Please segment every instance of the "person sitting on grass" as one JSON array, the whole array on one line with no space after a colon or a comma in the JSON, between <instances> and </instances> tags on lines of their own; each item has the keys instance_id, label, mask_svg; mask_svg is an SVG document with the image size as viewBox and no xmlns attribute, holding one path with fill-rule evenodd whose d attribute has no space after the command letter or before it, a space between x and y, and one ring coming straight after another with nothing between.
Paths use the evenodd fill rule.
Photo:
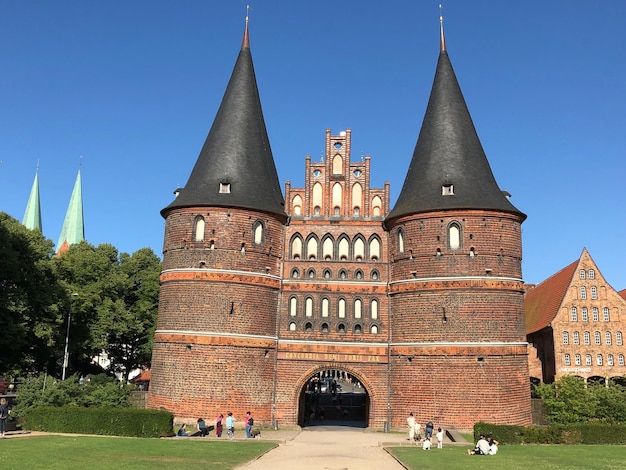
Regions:
<instances>
[{"instance_id":1,"label":"person sitting on grass","mask_svg":"<svg viewBox=\"0 0 626 470\"><path fill-rule=\"evenodd\" d=\"M498 451L498 446L499 442L491 437L490 435L487 440L489 444L489 450L487 455L495 455Z\"/></svg>"},{"instance_id":2,"label":"person sitting on grass","mask_svg":"<svg viewBox=\"0 0 626 470\"><path fill-rule=\"evenodd\" d=\"M426 437L423 442L423 446L422 444L423 450L430 450L432 443L431 444L431 439L430 437Z\"/></svg>"},{"instance_id":3,"label":"person sitting on grass","mask_svg":"<svg viewBox=\"0 0 626 470\"><path fill-rule=\"evenodd\" d=\"M186 430L186 423L183 423L176 435L178 436L176 437L188 437L188 434Z\"/></svg>"},{"instance_id":4,"label":"person sitting on grass","mask_svg":"<svg viewBox=\"0 0 626 470\"><path fill-rule=\"evenodd\" d=\"M468 455L488 455L489 449L490 447L488 442L485 438L484 434L480 434L480 438L477 442L475 447L474 450L467 450Z\"/></svg>"}]
</instances>

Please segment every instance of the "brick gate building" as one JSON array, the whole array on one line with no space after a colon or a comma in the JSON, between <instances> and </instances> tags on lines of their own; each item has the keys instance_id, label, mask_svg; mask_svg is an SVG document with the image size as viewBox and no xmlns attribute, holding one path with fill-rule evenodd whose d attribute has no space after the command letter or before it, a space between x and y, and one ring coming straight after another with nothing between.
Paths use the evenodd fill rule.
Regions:
<instances>
[{"instance_id":1,"label":"brick gate building","mask_svg":"<svg viewBox=\"0 0 626 470\"><path fill-rule=\"evenodd\" d=\"M531 413L523 308L523 282L521 272L521 224L525 217L497 186L449 60L441 26L440 53L430 100L403 188L394 207L390 207L388 182L381 188L370 188L370 157L350 162L351 131L326 132L324 159L318 164L305 157L305 186L297 189L287 182L283 198L265 126L252 61L246 24L242 47L216 118L185 187L162 213L166 221L158 324L154 342L149 407L170 409L179 418L211 417L230 410L240 417L250 408L259 423L303 424L311 380L326 377L347 379L365 392L363 419L371 428L404 427L407 414L412 410L422 422L429 420L446 427L469 428L477 421L530 425Z\"/></svg>"}]
</instances>

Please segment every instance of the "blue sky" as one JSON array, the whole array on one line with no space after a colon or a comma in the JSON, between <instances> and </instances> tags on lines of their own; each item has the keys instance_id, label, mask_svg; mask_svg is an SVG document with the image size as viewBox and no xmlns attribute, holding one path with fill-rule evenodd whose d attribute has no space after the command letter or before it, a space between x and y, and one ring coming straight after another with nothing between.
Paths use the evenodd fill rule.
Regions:
<instances>
[{"instance_id":1,"label":"blue sky","mask_svg":"<svg viewBox=\"0 0 626 470\"><path fill-rule=\"evenodd\" d=\"M39 170L44 235L57 242L81 158L86 237L91 244L110 243L129 254L148 245L160 256L165 222L158 212L172 201L174 188L185 184L214 118L240 48L246 8L246 1L48 1L4 2L0 22L0 188L0 210L22 219L37 166ZM450 0L443 4L447 48L480 138L500 187L511 192L513 204L529 216L523 226L523 271L526 282L538 283L575 260L586 246L608 282L618 290L626 288L626 203L623 190L626 173L626 1L593 2L572 0L502 2L494 0ZM353 161L362 154L372 156L372 186L379 187L390 180L393 205L401 188L425 112L439 51L438 1L339 1L292 2L264 0L251 3L250 41L265 118L281 185L289 179L296 188L304 184L304 157L310 154L315 162L323 153L325 128L335 133L352 128Z\"/></svg>"}]
</instances>

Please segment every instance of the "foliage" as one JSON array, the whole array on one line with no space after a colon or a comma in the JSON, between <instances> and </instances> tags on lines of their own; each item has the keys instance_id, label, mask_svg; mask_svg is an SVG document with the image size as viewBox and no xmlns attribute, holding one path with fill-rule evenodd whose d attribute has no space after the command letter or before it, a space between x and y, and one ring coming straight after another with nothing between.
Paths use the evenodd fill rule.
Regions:
<instances>
[{"instance_id":1,"label":"foliage","mask_svg":"<svg viewBox=\"0 0 626 470\"><path fill-rule=\"evenodd\" d=\"M103 374L94 376L88 380L80 381L77 376L70 376L66 381L60 381L46 375L26 379L19 387L19 401L12 411L18 416L22 416L30 409L49 406L56 407L70 406L87 407L130 407L129 400L132 387L127 385L121 386L119 382L113 378Z\"/></svg>"},{"instance_id":2,"label":"foliage","mask_svg":"<svg viewBox=\"0 0 626 470\"><path fill-rule=\"evenodd\" d=\"M602 384L586 384L582 378L574 376L564 376L552 384L542 384L535 387L535 393L543 399L546 418L552 423L567 424L589 422L597 422L613 424L621 423L626 424L626 395L624 387L613 382L607 387Z\"/></svg>"},{"instance_id":3,"label":"foliage","mask_svg":"<svg viewBox=\"0 0 626 470\"><path fill-rule=\"evenodd\" d=\"M82 434L114 435L132 437L148 437L153 438L173 436L173 414L167 411L124 408L108 408L96 407L88 408L73 406L65 407L45 407L31 408L22 415L22 424L24 429L48 432L77 433Z\"/></svg>"},{"instance_id":4,"label":"foliage","mask_svg":"<svg viewBox=\"0 0 626 470\"><path fill-rule=\"evenodd\" d=\"M91 470L117 470L121 468L128 470L170 470L174 468L207 468L223 470L231 470L257 458L271 449L277 447L276 443L253 439L245 441L213 441L190 439L167 439L115 438L84 436L63 436L47 435L12 439L5 439L2 446L3 450L0 454L0 468L7 469L25 468L31 470L64 470L70 468L87 468Z\"/></svg>"},{"instance_id":5,"label":"foliage","mask_svg":"<svg viewBox=\"0 0 626 470\"><path fill-rule=\"evenodd\" d=\"M50 263L50 259L53 254L53 243L49 240L45 239L39 230L29 230L17 220L0 211L0 333L0 372L15 371L33 371L46 369L50 363L59 357L59 353L55 354L58 346L67 297Z\"/></svg>"}]
</instances>

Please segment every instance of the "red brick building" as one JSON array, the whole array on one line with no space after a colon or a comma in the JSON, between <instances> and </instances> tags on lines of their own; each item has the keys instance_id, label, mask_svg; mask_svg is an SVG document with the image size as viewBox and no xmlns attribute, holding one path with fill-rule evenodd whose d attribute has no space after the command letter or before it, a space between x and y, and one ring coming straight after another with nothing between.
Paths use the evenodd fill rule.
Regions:
<instances>
[{"instance_id":1,"label":"red brick building","mask_svg":"<svg viewBox=\"0 0 626 470\"><path fill-rule=\"evenodd\" d=\"M626 371L626 353L623 336L626 332L626 299L612 288L604 278L588 251L584 249L580 258L536 286L528 289L525 300L526 324L528 340L534 347L535 354L542 366L532 377L535 382L550 383L564 375L575 375L604 384L611 380L623 382Z\"/></svg>"},{"instance_id":2,"label":"red brick building","mask_svg":"<svg viewBox=\"0 0 626 470\"><path fill-rule=\"evenodd\" d=\"M394 207L390 207L389 186L370 188L370 157L351 162L351 130L334 135L327 129L323 162L314 163L306 156L304 188L295 188L287 181L283 199L261 109L246 28L242 47L216 118L185 187L162 213L166 221L158 324L154 342L149 407L171 409L179 418L211 417L231 409L237 417L253 409L257 423L305 424L316 384L330 379L361 391L360 401L341 415L361 419L369 426L403 428L411 410L421 422L434 421L437 425L467 429L480 420L499 423L530 424L531 414L523 309L523 282L521 272L521 224L526 216L513 206L497 185L471 119L447 53L442 29L440 54L428 107L402 191Z\"/></svg>"}]
</instances>

